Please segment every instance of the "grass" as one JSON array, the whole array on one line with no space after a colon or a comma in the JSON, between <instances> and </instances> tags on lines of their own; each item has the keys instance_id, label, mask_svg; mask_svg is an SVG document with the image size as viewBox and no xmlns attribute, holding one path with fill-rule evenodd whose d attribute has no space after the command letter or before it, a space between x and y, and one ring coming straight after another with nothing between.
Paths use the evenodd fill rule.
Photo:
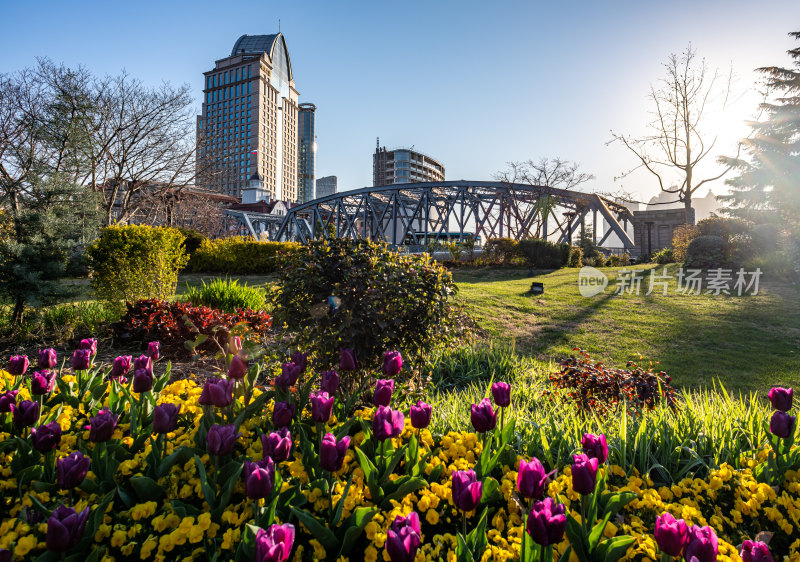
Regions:
<instances>
[{"instance_id":1,"label":"grass","mask_svg":"<svg viewBox=\"0 0 800 562\"><path fill-rule=\"evenodd\" d=\"M467 310L493 340L512 342L520 355L548 362L571 354L574 347L585 349L595 358L621 367L629 360L657 361L655 368L666 371L673 379L673 384L688 389L710 386L717 379L732 392L765 391L775 385L800 387L800 287L763 278L758 295L745 297L675 294L678 265L670 265L667 272L673 276L667 294L612 295L619 268L602 268L610 280L605 293L590 298L582 297L578 290L578 269L566 269L529 275L527 270L501 269L455 270L454 277ZM545 294L533 296L526 293L534 281L543 282ZM634 267L650 274L657 266L648 264Z\"/></svg>"}]
</instances>

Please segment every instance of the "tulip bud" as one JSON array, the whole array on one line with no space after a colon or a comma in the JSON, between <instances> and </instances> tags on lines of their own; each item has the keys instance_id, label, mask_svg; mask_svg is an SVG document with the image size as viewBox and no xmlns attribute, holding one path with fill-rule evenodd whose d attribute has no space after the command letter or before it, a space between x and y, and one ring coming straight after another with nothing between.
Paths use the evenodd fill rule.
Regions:
<instances>
[{"instance_id":1,"label":"tulip bud","mask_svg":"<svg viewBox=\"0 0 800 562\"><path fill-rule=\"evenodd\" d=\"M295 364L299 369L301 374L306 369L307 365L307 359L308 355L307 353L303 353L299 351L295 351L292 355L291 362Z\"/></svg>"},{"instance_id":2,"label":"tulip bud","mask_svg":"<svg viewBox=\"0 0 800 562\"><path fill-rule=\"evenodd\" d=\"M114 359L112 366L111 377L117 379L123 378L129 371L131 367L132 361L132 356L119 356Z\"/></svg>"},{"instance_id":3,"label":"tulip bud","mask_svg":"<svg viewBox=\"0 0 800 562\"><path fill-rule=\"evenodd\" d=\"M172 432L176 430L178 425L178 419L181 405L167 403L156 405L154 410L153 419L153 431L158 434L164 434Z\"/></svg>"},{"instance_id":4,"label":"tulip bud","mask_svg":"<svg viewBox=\"0 0 800 562\"><path fill-rule=\"evenodd\" d=\"M284 402L277 402L274 406L272 418L273 425L276 427L283 427L291 424L295 411L295 406L296 405Z\"/></svg>"},{"instance_id":5,"label":"tulip bud","mask_svg":"<svg viewBox=\"0 0 800 562\"><path fill-rule=\"evenodd\" d=\"M345 436L338 442L333 434L327 433L322 439L320 451L320 466L325 470L331 472L335 472L341 469L347 451L350 443L350 436Z\"/></svg>"},{"instance_id":6,"label":"tulip bud","mask_svg":"<svg viewBox=\"0 0 800 562\"><path fill-rule=\"evenodd\" d=\"M37 428L31 428L31 441L34 449L43 454L45 454L55 449L59 444L61 440L62 432L60 425L55 421L48 424L42 425Z\"/></svg>"},{"instance_id":7,"label":"tulip bud","mask_svg":"<svg viewBox=\"0 0 800 562\"><path fill-rule=\"evenodd\" d=\"M597 458L600 464L605 463L608 457L608 448L605 435L603 434L597 435L585 433L581 442L583 451L585 454L591 458Z\"/></svg>"},{"instance_id":8,"label":"tulip bud","mask_svg":"<svg viewBox=\"0 0 800 562\"><path fill-rule=\"evenodd\" d=\"M287 523L282 525L274 524L270 526L267 530L260 528L256 531L254 562L284 562L288 560L290 556L295 536L295 529L293 525Z\"/></svg>"},{"instance_id":9,"label":"tulip bud","mask_svg":"<svg viewBox=\"0 0 800 562\"><path fill-rule=\"evenodd\" d=\"M412 426L416 429L424 429L428 427L431 420L432 410L432 406L420 400L419 399L415 405L411 406L409 415Z\"/></svg>"},{"instance_id":10,"label":"tulip bud","mask_svg":"<svg viewBox=\"0 0 800 562\"><path fill-rule=\"evenodd\" d=\"M152 341L154 342L149 342L148 347L147 354L153 361L157 361L160 357L160 341Z\"/></svg>"},{"instance_id":11,"label":"tulip bud","mask_svg":"<svg viewBox=\"0 0 800 562\"><path fill-rule=\"evenodd\" d=\"M198 403L205 406L214 406L220 408L229 406L233 400L233 387L234 381L230 380L224 380L214 377L210 377L205 382L199 398Z\"/></svg>"},{"instance_id":12,"label":"tulip bud","mask_svg":"<svg viewBox=\"0 0 800 562\"><path fill-rule=\"evenodd\" d=\"M466 512L474 510L479 503L481 498L483 489L482 482L477 481L476 473L471 469L466 471L454 471L452 475L452 497L454 505L460 510Z\"/></svg>"},{"instance_id":13,"label":"tulip bud","mask_svg":"<svg viewBox=\"0 0 800 562\"><path fill-rule=\"evenodd\" d=\"M54 390L56 379L56 373L52 371L36 371L32 377L31 382L31 394L35 396L50 394Z\"/></svg>"},{"instance_id":14,"label":"tulip bud","mask_svg":"<svg viewBox=\"0 0 800 562\"><path fill-rule=\"evenodd\" d=\"M12 404L10 407L12 413L14 425L21 429L22 428L33 426L39 418L40 408L39 403L35 401L24 400L16 404Z\"/></svg>"},{"instance_id":15,"label":"tulip bud","mask_svg":"<svg viewBox=\"0 0 800 562\"><path fill-rule=\"evenodd\" d=\"M548 497L541 501L536 501L533 505L527 519L526 531L530 535L534 542L540 545L545 546L553 545L562 541L565 531L567 522L565 512L566 512L564 504L556 503L553 498Z\"/></svg>"},{"instance_id":16,"label":"tulip bud","mask_svg":"<svg viewBox=\"0 0 800 562\"><path fill-rule=\"evenodd\" d=\"M742 562L774 562L774 559L770 553L768 545L762 542L747 540L745 540L742 545L742 549L740 555L742 559Z\"/></svg>"},{"instance_id":17,"label":"tulip bud","mask_svg":"<svg viewBox=\"0 0 800 562\"><path fill-rule=\"evenodd\" d=\"M240 336L230 336L227 347L227 353L231 355L237 355L241 352L242 348L242 341Z\"/></svg>"},{"instance_id":18,"label":"tulip bud","mask_svg":"<svg viewBox=\"0 0 800 562\"><path fill-rule=\"evenodd\" d=\"M390 438L398 437L402 432L404 428L405 417L403 413L385 406L379 406L376 411L373 417L373 434L375 438L381 441Z\"/></svg>"},{"instance_id":19,"label":"tulip bud","mask_svg":"<svg viewBox=\"0 0 800 562\"><path fill-rule=\"evenodd\" d=\"M340 370L345 371L354 371L357 367L357 363L356 354L355 350L347 348L340 348Z\"/></svg>"},{"instance_id":20,"label":"tulip bud","mask_svg":"<svg viewBox=\"0 0 800 562\"><path fill-rule=\"evenodd\" d=\"M383 363L383 371L386 376L390 378L395 378L402 368L403 362L402 357L399 351L388 351L384 354Z\"/></svg>"},{"instance_id":21,"label":"tulip bud","mask_svg":"<svg viewBox=\"0 0 800 562\"><path fill-rule=\"evenodd\" d=\"M688 543L685 548L684 557L687 561L696 558L698 562L716 562L718 554L718 539L713 529L709 526L701 527L696 525L689 528L688 535Z\"/></svg>"},{"instance_id":22,"label":"tulip bud","mask_svg":"<svg viewBox=\"0 0 800 562\"><path fill-rule=\"evenodd\" d=\"M97 354L98 343L95 338L82 339L78 346L78 349L86 350L90 351L91 356L93 357Z\"/></svg>"},{"instance_id":23,"label":"tulip bud","mask_svg":"<svg viewBox=\"0 0 800 562\"><path fill-rule=\"evenodd\" d=\"M141 355L134 360L133 367L134 371L142 369L152 373L152 359L147 355Z\"/></svg>"},{"instance_id":24,"label":"tulip bud","mask_svg":"<svg viewBox=\"0 0 800 562\"><path fill-rule=\"evenodd\" d=\"M238 355L234 355L232 359L229 366L227 375L229 379L234 380L238 380L244 378L248 371L248 367L247 362Z\"/></svg>"},{"instance_id":25,"label":"tulip bud","mask_svg":"<svg viewBox=\"0 0 800 562\"><path fill-rule=\"evenodd\" d=\"M216 424L209 429L207 436L207 442L208 452L213 455L220 456L226 456L233 452L236 442L241 433L237 433L233 424L223 426Z\"/></svg>"},{"instance_id":26,"label":"tulip bud","mask_svg":"<svg viewBox=\"0 0 800 562\"><path fill-rule=\"evenodd\" d=\"M504 382L497 382L492 385L491 389L492 395L496 405L500 407L508 407L510 404L510 396L511 388L509 384Z\"/></svg>"},{"instance_id":27,"label":"tulip bud","mask_svg":"<svg viewBox=\"0 0 800 562\"><path fill-rule=\"evenodd\" d=\"M57 483L58 487L63 490L67 490L79 486L85 478L88 472L91 463L90 458L85 456L79 451L75 451L66 457L60 458L56 460Z\"/></svg>"},{"instance_id":28,"label":"tulip bud","mask_svg":"<svg viewBox=\"0 0 800 562\"><path fill-rule=\"evenodd\" d=\"M152 389L154 380L153 377L152 372L145 369L137 369L134 373L132 387L133 392L140 393L146 392Z\"/></svg>"},{"instance_id":29,"label":"tulip bud","mask_svg":"<svg viewBox=\"0 0 800 562\"><path fill-rule=\"evenodd\" d=\"M688 528L686 522L682 519L676 520L669 512L665 512L656 519L655 530L654 534L656 542L661 552L673 557L678 557L688 542Z\"/></svg>"},{"instance_id":30,"label":"tulip bud","mask_svg":"<svg viewBox=\"0 0 800 562\"><path fill-rule=\"evenodd\" d=\"M27 355L14 355L10 357L8 371L11 375L18 376L24 375L29 366L29 361Z\"/></svg>"},{"instance_id":31,"label":"tulip bud","mask_svg":"<svg viewBox=\"0 0 800 562\"><path fill-rule=\"evenodd\" d=\"M385 547L391 562L413 562L415 558L417 550L421 544L421 537L420 522L418 514L412 511L406 518L399 515L395 518L387 532L387 536Z\"/></svg>"},{"instance_id":32,"label":"tulip bud","mask_svg":"<svg viewBox=\"0 0 800 562\"><path fill-rule=\"evenodd\" d=\"M376 387L373 396L373 404L377 406L389 406L392 397L394 386L394 380L390 379L386 380L382 379L376 382Z\"/></svg>"},{"instance_id":33,"label":"tulip bud","mask_svg":"<svg viewBox=\"0 0 800 562\"><path fill-rule=\"evenodd\" d=\"M780 438L789 438L794 432L796 417L789 415L782 411L778 410L774 412L770 422L770 432Z\"/></svg>"},{"instance_id":34,"label":"tulip bud","mask_svg":"<svg viewBox=\"0 0 800 562\"><path fill-rule=\"evenodd\" d=\"M484 433L495 429L497 421L497 417L488 398L483 398L479 404L471 404L471 421L473 426L478 433Z\"/></svg>"},{"instance_id":35,"label":"tulip bud","mask_svg":"<svg viewBox=\"0 0 800 562\"><path fill-rule=\"evenodd\" d=\"M599 463L598 458L590 458L584 454L579 454L573 456L572 477L573 489L581 495L588 495L594 492L596 484L596 480Z\"/></svg>"},{"instance_id":36,"label":"tulip bud","mask_svg":"<svg viewBox=\"0 0 800 562\"><path fill-rule=\"evenodd\" d=\"M311 412L313 421L319 423L324 423L328 421L331 416L334 399L325 392L312 393L310 397L311 407Z\"/></svg>"},{"instance_id":37,"label":"tulip bud","mask_svg":"<svg viewBox=\"0 0 800 562\"><path fill-rule=\"evenodd\" d=\"M267 457L258 463L254 463L250 461L245 461L246 494L249 498L255 500L268 498L272 492L274 484L275 472L274 463L271 458Z\"/></svg>"},{"instance_id":38,"label":"tulip bud","mask_svg":"<svg viewBox=\"0 0 800 562\"><path fill-rule=\"evenodd\" d=\"M10 390L0 394L0 413L8 413L12 411L11 406L15 405L18 392L17 390Z\"/></svg>"},{"instance_id":39,"label":"tulip bud","mask_svg":"<svg viewBox=\"0 0 800 562\"><path fill-rule=\"evenodd\" d=\"M537 458L533 458L528 463L522 459L520 461L517 480L517 489L520 495L527 499L539 498L545 493L548 478L556 471L547 473L542 463Z\"/></svg>"},{"instance_id":40,"label":"tulip bud","mask_svg":"<svg viewBox=\"0 0 800 562\"><path fill-rule=\"evenodd\" d=\"M79 513L74 509L59 505L53 512L47 522L46 545L49 551L64 553L74 548L82 538L90 511L89 506Z\"/></svg>"},{"instance_id":41,"label":"tulip bud","mask_svg":"<svg viewBox=\"0 0 800 562\"><path fill-rule=\"evenodd\" d=\"M292 445L291 435L287 427L283 427L274 432L262 435L262 452L263 456L272 458L275 463L283 462L289 458Z\"/></svg>"},{"instance_id":42,"label":"tulip bud","mask_svg":"<svg viewBox=\"0 0 800 562\"><path fill-rule=\"evenodd\" d=\"M94 417L90 418L90 432L89 439L96 443L109 441L112 437L118 421L119 415L113 413L109 410L101 409Z\"/></svg>"},{"instance_id":43,"label":"tulip bud","mask_svg":"<svg viewBox=\"0 0 800 562\"><path fill-rule=\"evenodd\" d=\"M88 370L91 364L92 358L91 350L87 349L77 349L73 354L71 365L73 370L77 371L81 371Z\"/></svg>"},{"instance_id":44,"label":"tulip bud","mask_svg":"<svg viewBox=\"0 0 800 562\"><path fill-rule=\"evenodd\" d=\"M774 409L780 411L787 412L792 408L793 396L793 388L774 387L769 391L768 396Z\"/></svg>"},{"instance_id":45,"label":"tulip bud","mask_svg":"<svg viewBox=\"0 0 800 562\"><path fill-rule=\"evenodd\" d=\"M324 371L321 376L320 390L327 393L331 396L335 395L339 385L340 379L338 373L334 370L330 370L328 371Z\"/></svg>"},{"instance_id":46,"label":"tulip bud","mask_svg":"<svg viewBox=\"0 0 800 562\"><path fill-rule=\"evenodd\" d=\"M48 348L40 350L39 351L38 369L53 369L57 364L57 356L56 351L52 348Z\"/></svg>"}]
</instances>

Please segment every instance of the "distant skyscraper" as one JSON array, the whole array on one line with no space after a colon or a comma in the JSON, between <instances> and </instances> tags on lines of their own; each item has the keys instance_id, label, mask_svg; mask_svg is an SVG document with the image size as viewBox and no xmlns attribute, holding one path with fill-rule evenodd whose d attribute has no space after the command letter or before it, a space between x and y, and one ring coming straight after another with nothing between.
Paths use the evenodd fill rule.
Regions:
<instances>
[{"instance_id":1,"label":"distant skyscraper","mask_svg":"<svg viewBox=\"0 0 800 562\"><path fill-rule=\"evenodd\" d=\"M298 123L298 182L299 192L298 201L307 202L315 198L316 135L315 122L315 115L316 105L309 103L299 104Z\"/></svg>"},{"instance_id":2,"label":"distant skyscraper","mask_svg":"<svg viewBox=\"0 0 800 562\"><path fill-rule=\"evenodd\" d=\"M236 42L229 56L215 62L215 68L204 73L205 83L202 113L197 120L198 152L198 185L238 197L254 173L263 178L264 190L273 199L298 201L298 142L297 121L299 93L296 89L284 36L279 33L271 35L241 36Z\"/></svg>"},{"instance_id":3,"label":"distant skyscraper","mask_svg":"<svg viewBox=\"0 0 800 562\"><path fill-rule=\"evenodd\" d=\"M409 148L399 148L387 151L386 147L380 147L379 142L373 157L373 186L380 186L405 183L444 181L445 175L444 166L436 160L429 156Z\"/></svg>"},{"instance_id":4,"label":"distant skyscraper","mask_svg":"<svg viewBox=\"0 0 800 562\"><path fill-rule=\"evenodd\" d=\"M316 198L319 198L337 193L337 176L326 176L316 180Z\"/></svg>"}]
</instances>

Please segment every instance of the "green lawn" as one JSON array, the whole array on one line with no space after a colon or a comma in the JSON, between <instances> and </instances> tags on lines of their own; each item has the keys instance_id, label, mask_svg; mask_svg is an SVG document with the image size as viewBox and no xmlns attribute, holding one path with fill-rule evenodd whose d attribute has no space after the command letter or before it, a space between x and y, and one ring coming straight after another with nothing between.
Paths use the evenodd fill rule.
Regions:
<instances>
[{"instance_id":1,"label":"green lawn","mask_svg":"<svg viewBox=\"0 0 800 562\"><path fill-rule=\"evenodd\" d=\"M590 298L582 297L578 290L578 269L565 269L528 276L528 270L490 269L458 270L453 273L462 299L468 311L494 340L514 340L517 352L543 360L555 360L569 354L574 346L586 349L597 359L622 368L628 360L654 361L673 378L674 384L689 387L711 385L714 379L720 379L728 389L738 391L765 390L774 385L800 386L800 287L771 281L762 276L759 294L747 297L679 294L675 292L678 266L673 264L667 270L673 277L666 296L657 291L647 295L613 295L618 268L603 268L610 281L605 293ZM545 294L536 296L526 294L533 280L544 283ZM649 264L635 267L650 274L656 266Z\"/></svg>"}]
</instances>

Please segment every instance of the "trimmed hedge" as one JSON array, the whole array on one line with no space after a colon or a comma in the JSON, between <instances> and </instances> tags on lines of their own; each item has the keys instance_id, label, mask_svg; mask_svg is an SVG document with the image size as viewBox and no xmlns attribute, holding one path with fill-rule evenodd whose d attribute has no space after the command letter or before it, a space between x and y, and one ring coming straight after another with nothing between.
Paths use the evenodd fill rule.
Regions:
<instances>
[{"instance_id":1,"label":"trimmed hedge","mask_svg":"<svg viewBox=\"0 0 800 562\"><path fill-rule=\"evenodd\" d=\"M570 246L567 244L557 244L536 238L522 240L518 243L520 252L525 258L531 267L539 269L557 269L568 265L570 254Z\"/></svg>"},{"instance_id":2,"label":"trimmed hedge","mask_svg":"<svg viewBox=\"0 0 800 562\"><path fill-rule=\"evenodd\" d=\"M291 242L257 241L247 237L232 237L213 240L207 239L202 241L199 247L193 252L186 271L194 272L215 273L230 275L265 274L275 272L278 267L276 257L285 256L295 251L301 246L297 243Z\"/></svg>"},{"instance_id":3,"label":"trimmed hedge","mask_svg":"<svg viewBox=\"0 0 800 562\"><path fill-rule=\"evenodd\" d=\"M685 266L692 268L700 268L704 269L726 267L728 264L728 255L729 249L728 244L724 238L720 236L702 235L693 239L688 245Z\"/></svg>"}]
</instances>

